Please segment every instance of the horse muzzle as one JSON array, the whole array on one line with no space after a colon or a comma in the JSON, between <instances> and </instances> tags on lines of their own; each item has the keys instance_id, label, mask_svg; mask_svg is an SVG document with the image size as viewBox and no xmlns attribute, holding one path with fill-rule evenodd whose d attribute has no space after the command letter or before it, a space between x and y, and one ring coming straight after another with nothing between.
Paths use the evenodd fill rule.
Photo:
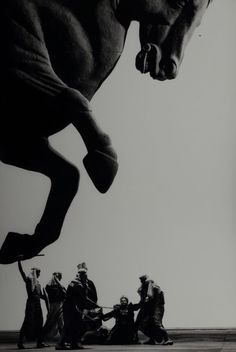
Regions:
<instances>
[{"instance_id":1,"label":"horse muzzle","mask_svg":"<svg viewBox=\"0 0 236 352\"><path fill-rule=\"evenodd\" d=\"M149 73L147 72L154 73L155 70L156 71L159 66L159 64L161 57L161 53L159 47L152 43L147 43L142 47L141 51L137 54L136 59L136 68L142 73Z\"/></svg>"},{"instance_id":2,"label":"horse muzzle","mask_svg":"<svg viewBox=\"0 0 236 352\"><path fill-rule=\"evenodd\" d=\"M152 43L148 43L142 47L141 51L137 54L136 59L136 68L142 73L149 73L152 78L157 80L162 81L169 79L173 79L177 76L178 70L178 65L174 59L170 58L163 59L162 56L161 51L158 46Z\"/></svg>"},{"instance_id":3,"label":"horse muzzle","mask_svg":"<svg viewBox=\"0 0 236 352\"><path fill-rule=\"evenodd\" d=\"M174 59L170 58L166 59L162 59L160 62L160 68L158 74L156 78L157 79L162 81L167 79L170 80L176 78L176 77L178 73L178 65Z\"/></svg>"}]
</instances>

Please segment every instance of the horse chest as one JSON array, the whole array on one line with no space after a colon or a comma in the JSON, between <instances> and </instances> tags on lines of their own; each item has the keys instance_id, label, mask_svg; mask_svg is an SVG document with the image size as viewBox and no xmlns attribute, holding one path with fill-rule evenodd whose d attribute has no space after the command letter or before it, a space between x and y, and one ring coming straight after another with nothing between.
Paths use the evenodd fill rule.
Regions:
<instances>
[{"instance_id":1,"label":"horse chest","mask_svg":"<svg viewBox=\"0 0 236 352\"><path fill-rule=\"evenodd\" d=\"M66 84L78 89L87 96L93 94L113 69L120 56L123 49L125 37L125 29L116 21L112 17L101 15L94 13L92 18L87 19L85 15L77 16L68 12L68 17L58 18L54 21L46 21L44 29L44 37L50 61L55 72ZM55 37L55 27L57 30L57 34Z\"/></svg>"},{"instance_id":2,"label":"horse chest","mask_svg":"<svg viewBox=\"0 0 236 352\"><path fill-rule=\"evenodd\" d=\"M106 78L114 67L121 54L119 50L115 51L110 47L102 44L99 48L93 47L89 48L83 47L79 41L75 46L69 44L61 45L56 45L49 51L49 55L52 66L57 75L67 84L79 89L86 84L94 87L99 86L102 81Z\"/></svg>"}]
</instances>

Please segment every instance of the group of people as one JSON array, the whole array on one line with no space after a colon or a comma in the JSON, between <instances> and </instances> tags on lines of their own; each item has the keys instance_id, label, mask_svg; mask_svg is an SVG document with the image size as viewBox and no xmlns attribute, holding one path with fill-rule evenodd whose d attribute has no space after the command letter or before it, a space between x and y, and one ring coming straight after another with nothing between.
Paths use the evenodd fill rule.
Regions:
<instances>
[{"instance_id":1,"label":"group of people","mask_svg":"<svg viewBox=\"0 0 236 352\"><path fill-rule=\"evenodd\" d=\"M50 339L59 333L60 336L55 348L58 350L67 350L82 349L84 344L139 344L139 330L149 338L143 343L148 344L153 344L172 345L173 341L169 337L167 332L163 325L164 307L165 303L164 294L160 287L146 275L142 275L139 279L141 284L138 290L140 298L139 303L134 304L130 302L126 296L121 296L119 304L114 305L110 312L104 314L102 307L97 304L98 299L95 285L88 277L86 263L82 263L77 266L78 271L74 280L72 280L66 290L61 283L62 275L60 272L54 272L52 278L43 290L38 279L40 275L40 269L32 267L30 275L26 276L23 270L20 260L18 263L19 270L25 283L28 296L25 313L25 318L19 334L18 345L18 349L24 349L24 342L28 339L37 341L37 348L49 347L44 341ZM40 301L42 299L45 301L48 312L45 324L43 324L43 315ZM112 318L116 319L113 327L110 331L103 325L103 321L107 321ZM138 311L136 319L135 318L135 311Z\"/></svg>"}]
</instances>

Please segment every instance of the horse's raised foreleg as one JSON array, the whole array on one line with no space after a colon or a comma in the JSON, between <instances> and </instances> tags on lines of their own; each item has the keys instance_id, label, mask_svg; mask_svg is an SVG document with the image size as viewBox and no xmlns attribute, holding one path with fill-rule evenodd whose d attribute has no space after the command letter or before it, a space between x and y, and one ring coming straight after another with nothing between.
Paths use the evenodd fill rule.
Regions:
<instances>
[{"instance_id":1,"label":"horse's raised foreleg","mask_svg":"<svg viewBox=\"0 0 236 352\"><path fill-rule=\"evenodd\" d=\"M40 221L36 227L34 235L22 235L15 233L9 233L0 251L0 263L5 264L13 263L20 257L22 260L31 258L40 252L43 248L57 240L60 234L64 219L68 209L78 189L79 175L77 168L67 161L49 146L46 140L41 140L37 144L24 146L24 155L19 155L19 150L13 155L9 155L2 161L29 170L39 172L49 177L51 181L51 187L46 206ZM28 156L26 154L29 149Z\"/></svg>"},{"instance_id":2,"label":"horse's raised foreleg","mask_svg":"<svg viewBox=\"0 0 236 352\"><path fill-rule=\"evenodd\" d=\"M117 155L111 145L110 137L99 128L86 100L76 89L68 88L62 91L58 96L58 101L64 112L69 118L72 123L79 132L83 140L88 151L88 153L83 161L86 169L95 186L101 193L105 193L111 185L117 172L118 166L117 159Z\"/></svg>"}]
</instances>

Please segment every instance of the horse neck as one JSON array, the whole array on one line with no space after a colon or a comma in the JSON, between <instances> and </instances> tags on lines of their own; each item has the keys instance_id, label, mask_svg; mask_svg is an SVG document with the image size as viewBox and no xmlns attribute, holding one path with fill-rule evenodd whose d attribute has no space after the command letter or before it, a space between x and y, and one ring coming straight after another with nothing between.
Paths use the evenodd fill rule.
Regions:
<instances>
[{"instance_id":1,"label":"horse neck","mask_svg":"<svg viewBox=\"0 0 236 352\"><path fill-rule=\"evenodd\" d=\"M123 47L126 37L130 22L127 18L126 14L125 9L121 0L87 0L85 1L91 3L91 7L92 11L87 14L88 18L90 17L91 22L95 20L102 34L107 40L111 40L111 44L115 44L114 50L122 51ZM124 0L128 2L130 0ZM85 5L87 9L89 8ZM113 30L110 29L113 28Z\"/></svg>"},{"instance_id":2,"label":"horse neck","mask_svg":"<svg viewBox=\"0 0 236 352\"><path fill-rule=\"evenodd\" d=\"M119 21L128 29L129 26L131 22L132 21L136 19L135 12L136 14L137 1L139 0L110 0L112 6L115 10L116 15Z\"/></svg>"},{"instance_id":3,"label":"horse neck","mask_svg":"<svg viewBox=\"0 0 236 352\"><path fill-rule=\"evenodd\" d=\"M125 38L129 27L130 21L127 16L127 4L123 6L123 0L85 0L87 1L81 0L77 0L73 2L73 5L69 5L72 7L72 11L77 18L83 23L85 18L86 23L92 23L102 21L104 26L110 26L113 24L109 21L113 18L113 23L117 21L123 28ZM125 2L129 3L130 0L124 0L124 4ZM102 18L104 19L101 21Z\"/></svg>"}]
</instances>

